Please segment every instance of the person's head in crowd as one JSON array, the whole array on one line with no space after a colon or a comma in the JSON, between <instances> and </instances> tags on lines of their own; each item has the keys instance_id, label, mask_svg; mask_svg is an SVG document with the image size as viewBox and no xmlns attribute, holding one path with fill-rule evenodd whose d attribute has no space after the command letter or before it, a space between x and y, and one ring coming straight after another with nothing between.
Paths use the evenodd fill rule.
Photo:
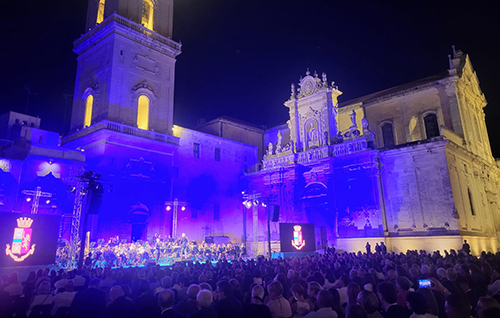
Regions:
<instances>
[{"instance_id":1,"label":"person's head in crowd","mask_svg":"<svg viewBox=\"0 0 500 318\"><path fill-rule=\"evenodd\" d=\"M43 281L39 286L37 290L37 293L40 295L45 295L49 294L51 290L51 286L49 282L45 281Z\"/></svg>"},{"instance_id":2,"label":"person's head in crowd","mask_svg":"<svg viewBox=\"0 0 500 318\"><path fill-rule=\"evenodd\" d=\"M94 288L99 289L100 285L100 280L96 278L91 280L90 280L89 284L89 288Z\"/></svg>"},{"instance_id":3,"label":"person's head in crowd","mask_svg":"<svg viewBox=\"0 0 500 318\"><path fill-rule=\"evenodd\" d=\"M170 289L172 286L172 278L169 276L165 276L162 281L162 287L165 289Z\"/></svg>"},{"instance_id":4,"label":"person's head in crowd","mask_svg":"<svg viewBox=\"0 0 500 318\"><path fill-rule=\"evenodd\" d=\"M427 277L431 274L431 270L429 266L424 264L422 265L421 266L421 274L425 277Z\"/></svg>"},{"instance_id":5,"label":"person's head in crowd","mask_svg":"<svg viewBox=\"0 0 500 318\"><path fill-rule=\"evenodd\" d=\"M211 291L207 290L200 290L196 296L196 302L200 309L203 308L210 308L212 304L213 300L213 296Z\"/></svg>"},{"instance_id":6,"label":"person's head in crowd","mask_svg":"<svg viewBox=\"0 0 500 318\"><path fill-rule=\"evenodd\" d=\"M483 318L483 314L485 310L493 308L500 308L499 304L494 298L490 297L480 297L477 303L476 308L476 312L479 318Z\"/></svg>"},{"instance_id":7,"label":"person's head in crowd","mask_svg":"<svg viewBox=\"0 0 500 318\"><path fill-rule=\"evenodd\" d=\"M316 301L318 308L322 308L331 307L334 305L334 298L332 294L327 290L320 290L318 293L317 297L317 301Z\"/></svg>"},{"instance_id":8,"label":"person's head in crowd","mask_svg":"<svg viewBox=\"0 0 500 318\"><path fill-rule=\"evenodd\" d=\"M457 280L458 276L456 269L452 267L451 267L447 269L447 276L448 280L452 281L453 282Z\"/></svg>"},{"instance_id":9,"label":"person's head in crowd","mask_svg":"<svg viewBox=\"0 0 500 318\"><path fill-rule=\"evenodd\" d=\"M314 281L316 281L320 286L324 286L325 282L325 278L324 278L323 274L322 274L319 272L315 272L313 273Z\"/></svg>"},{"instance_id":10,"label":"person's head in crowd","mask_svg":"<svg viewBox=\"0 0 500 318\"><path fill-rule=\"evenodd\" d=\"M74 282L71 280L67 280L66 284L65 284L64 288L66 292L73 292L74 290Z\"/></svg>"},{"instance_id":11,"label":"person's head in crowd","mask_svg":"<svg viewBox=\"0 0 500 318\"><path fill-rule=\"evenodd\" d=\"M470 305L468 301L464 301L463 298L458 295L452 295L447 296L445 303L445 311L448 318L470 318Z\"/></svg>"},{"instance_id":12,"label":"person's head in crowd","mask_svg":"<svg viewBox=\"0 0 500 318\"><path fill-rule=\"evenodd\" d=\"M199 285L196 284L192 284L188 287L187 292L188 299L192 300L196 300L198 294L201 289Z\"/></svg>"},{"instance_id":13,"label":"person's head in crowd","mask_svg":"<svg viewBox=\"0 0 500 318\"><path fill-rule=\"evenodd\" d=\"M373 292L365 290L362 290L357 296L357 301L365 310L368 314L372 314L379 310L380 306L380 301L376 294Z\"/></svg>"},{"instance_id":14,"label":"person's head in crowd","mask_svg":"<svg viewBox=\"0 0 500 318\"><path fill-rule=\"evenodd\" d=\"M125 294L121 286L117 285L116 285L111 288L109 293L109 297L112 302L116 300L118 298L125 295Z\"/></svg>"},{"instance_id":15,"label":"person's head in crowd","mask_svg":"<svg viewBox=\"0 0 500 318\"><path fill-rule=\"evenodd\" d=\"M222 280L217 283L217 287L216 291L219 299L223 299L232 297L232 288L228 281L224 280Z\"/></svg>"},{"instance_id":16,"label":"person's head in crowd","mask_svg":"<svg viewBox=\"0 0 500 318\"><path fill-rule=\"evenodd\" d=\"M265 292L264 288L260 285L256 285L252 288L251 293L251 298L252 296L251 303L254 304L263 304L264 300L264 296Z\"/></svg>"},{"instance_id":17,"label":"person's head in crowd","mask_svg":"<svg viewBox=\"0 0 500 318\"><path fill-rule=\"evenodd\" d=\"M416 290L416 292L425 296L428 308L427 313L431 315L438 316L439 314L439 309L437 301L434 295L433 291L427 288L420 288Z\"/></svg>"},{"instance_id":18,"label":"person's head in crowd","mask_svg":"<svg viewBox=\"0 0 500 318\"><path fill-rule=\"evenodd\" d=\"M158 304L160 307L162 311L172 308L174 303L174 292L170 289L165 289L158 294Z\"/></svg>"},{"instance_id":19,"label":"person's head in crowd","mask_svg":"<svg viewBox=\"0 0 500 318\"><path fill-rule=\"evenodd\" d=\"M302 284L297 283L293 285L292 284L291 290L293 298L296 300L304 301L305 291L303 287Z\"/></svg>"},{"instance_id":20,"label":"person's head in crowd","mask_svg":"<svg viewBox=\"0 0 500 318\"><path fill-rule=\"evenodd\" d=\"M307 295L311 298L314 299L316 299L318 294L321 289L321 287L318 282L313 281L308 283Z\"/></svg>"},{"instance_id":21,"label":"person's head in crowd","mask_svg":"<svg viewBox=\"0 0 500 318\"><path fill-rule=\"evenodd\" d=\"M352 282L348 284L347 289L348 304L356 304L357 302L356 298L359 293L361 292L361 287L356 283Z\"/></svg>"},{"instance_id":22,"label":"person's head in crowd","mask_svg":"<svg viewBox=\"0 0 500 318\"><path fill-rule=\"evenodd\" d=\"M346 275L342 275L340 278L339 282L339 286L337 286L341 288L343 287L347 287L347 285L351 282L350 278Z\"/></svg>"},{"instance_id":23,"label":"person's head in crowd","mask_svg":"<svg viewBox=\"0 0 500 318\"><path fill-rule=\"evenodd\" d=\"M367 313L363 307L359 305L355 304L351 304L346 307L345 316L345 318L367 318Z\"/></svg>"},{"instance_id":24,"label":"person's head in crowd","mask_svg":"<svg viewBox=\"0 0 500 318\"><path fill-rule=\"evenodd\" d=\"M269 284L267 288L269 295L272 301L279 298L282 297L283 293L283 285L278 281L274 281Z\"/></svg>"},{"instance_id":25,"label":"person's head in crowd","mask_svg":"<svg viewBox=\"0 0 500 318\"><path fill-rule=\"evenodd\" d=\"M124 294L124 296L128 298L132 298L132 291L130 286L126 284L120 286L122 287Z\"/></svg>"},{"instance_id":26,"label":"person's head in crowd","mask_svg":"<svg viewBox=\"0 0 500 318\"><path fill-rule=\"evenodd\" d=\"M397 301L397 288L395 284L391 282L382 282L377 285L377 292L383 308L385 309L390 305L395 304Z\"/></svg>"},{"instance_id":27,"label":"person's head in crowd","mask_svg":"<svg viewBox=\"0 0 500 318\"><path fill-rule=\"evenodd\" d=\"M386 276L386 280L389 281L396 283L397 277L398 279L398 275L397 273L394 269L390 269L389 271L388 269Z\"/></svg>"},{"instance_id":28,"label":"person's head in crowd","mask_svg":"<svg viewBox=\"0 0 500 318\"><path fill-rule=\"evenodd\" d=\"M447 278L447 274L446 269L445 269L441 267L437 269L436 273L438 277L438 278L440 281Z\"/></svg>"},{"instance_id":29,"label":"person's head in crowd","mask_svg":"<svg viewBox=\"0 0 500 318\"><path fill-rule=\"evenodd\" d=\"M295 278L296 274L294 270L293 269L289 269L287 273L287 277L288 279L292 279Z\"/></svg>"},{"instance_id":30,"label":"person's head in crowd","mask_svg":"<svg viewBox=\"0 0 500 318\"><path fill-rule=\"evenodd\" d=\"M141 294L149 292L150 288L150 284L148 280L144 279L143 279L139 281L139 290Z\"/></svg>"},{"instance_id":31,"label":"person's head in crowd","mask_svg":"<svg viewBox=\"0 0 500 318\"><path fill-rule=\"evenodd\" d=\"M408 309L409 309L418 315L424 315L427 313L428 309L427 301L424 295L419 293L414 292L410 292L407 296L406 298L407 304Z\"/></svg>"},{"instance_id":32,"label":"person's head in crowd","mask_svg":"<svg viewBox=\"0 0 500 318\"><path fill-rule=\"evenodd\" d=\"M349 273L349 277L351 280L358 275L358 273L356 269L351 269Z\"/></svg>"},{"instance_id":33,"label":"person's head in crowd","mask_svg":"<svg viewBox=\"0 0 500 318\"><path fill-rule=\"evenodd\" d=\"M11 284L19 284L19 275L17 271L14 271L9 278L8 283Z\"/></svg>"},{"instance_id":34,"label":"person's head in crowd","mask_svg":"<svg viewBox=\"0 0 500 318\"><path fill-rule=\"evenodd\" d=\"M207 290L212 291L212 288L210 284L206 283L202 283L198 286L200 286L201 290Z\"/></svg>"},{"instance_id":35,"label":"person's head in crowd","mask_svg":"<svg viewBox=\"0 0 500 318\"><path fill-rule=\"evenodd\" d=\"M199 275L198 279L198 283L200 284L206 282L207 280L207 276L203 274L202 274L200 275Z\"/></svg>"},{"instance_id":36,"label":"person's head in crowd","mask_svg":"<svg viewBox=\"0 0 500 318\"><path fill-rule=\"evenodd\" d=\"M410 277L415 278L419 277L420 275L420 269L418 267L412 266L409 270Z\"/></svg>"}]
</instances>

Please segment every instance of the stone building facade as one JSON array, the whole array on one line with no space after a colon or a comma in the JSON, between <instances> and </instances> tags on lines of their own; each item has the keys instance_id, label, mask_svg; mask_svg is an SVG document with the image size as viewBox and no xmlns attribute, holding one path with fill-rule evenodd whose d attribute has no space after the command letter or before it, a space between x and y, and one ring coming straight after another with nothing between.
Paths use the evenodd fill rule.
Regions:
<instances>
[{"instance_id":1,"label":"stone building facade","mask_svg":"<svg viewBox=\"0 0 500 318\"><path fill-rule=\"evenodd\" d=\"M81 168L101 174L104 190L98 206L93 204L88 226L92 240L109 238L117 235L125 239L146 239L154 236L186 233L190 239L202 239L208 236L225 236L233 242L246 242L255 253L266 253L268 237L275 244L279 239L279 222L314 222L318 249L330 245L350 251L364 250L364 244L384 241L393 250L459 248L463 238L470 240L473 251L497 250L500 227L499 194L500 168L491 153L483 112L486 102L468 56L458 51L453 53L448 70L441 74L348 101L342 101L342 92L325 75L307 72L298 85L291 85L290 98L283 104L290 110L288 123L267 129L225 117L202 123L195 130L173 125L173 110L176 56L181 53L181 45L171 39L173 0L89 0L87 32L74 42L78 60L70 133L63 137L39 130L39 120L18 114L22 124L15 126L11 114L0 120L7 129L0 131L10 143L2 146L0 165L0 212L31 212L33 204L26 190L40 186L42 191L53 193L60 204L42 203L40 213L60 213L65 221L72 217L74 194L65 187L73 187ZM138 210L144 216L139 222L135 216Z\"/></svg>"},{"instance_id":2,"label":"stone building facade","mask_svg":"<svg viewBox=\"0 0 500 318\"><path fill-rule=\"evenodd\" d=\"M291 97L284 105L290 109L290 120L285 125L267 130L265 138L268 148L260 171L249 174L250 192L257 193L280 207L280 222L307 222L316 224L316 244L320 248L330 243L347 250L362 250L367 241L374 243L382 240L395 251L404 251L408 248L431 249L459 248L463 238L468 239L476 250L496 250L498 242L498 181L498 164L492 156L484 119L485 100L469 57L458 50L450 59L450 69L444 73L339 104L337 100L341 94L337 87L328 84L325 73L321 78L308 72L296 88L292 85Z\"/></svg>"}]
</instances>

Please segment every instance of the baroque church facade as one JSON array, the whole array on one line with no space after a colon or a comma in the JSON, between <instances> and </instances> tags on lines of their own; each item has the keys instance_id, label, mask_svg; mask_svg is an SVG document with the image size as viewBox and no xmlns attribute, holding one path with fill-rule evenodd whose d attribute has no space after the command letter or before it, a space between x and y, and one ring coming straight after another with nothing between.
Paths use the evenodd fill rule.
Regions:
<instances>
[{"instance_id":1,"label":"baroque church facade","mask_svg":"<svg viewBox=\"0 0 500 318\"><path fill-rule=\"evenodd\" d=\"M58 134L41 130L39 119L11 112L0 118L2 136L12 141L2 146L0 154L0 212L48 213L62 215L60 237L68 237L76 199L68 188L78 187L77 176L84 170L100 173L104 190L98 204L85 203L89 208L88 229L92 241L118 235L126 240L185 234L190 238L200 240L208 236L246 243L254 253L267 253L267 239L273 242L273 250L277 249L280 222L314 223L317 249L332 245L350 251L363 250L365 243L385 241L391 250L459 248L463 238L468 239L474 251L497 250L500 227L499 195L500 169L492 156L482 108L487 104L468 56L459 51L453 52L448 70L441 74L348 101L342 101L342 91L327 79L327 75L307 72L297 85L292 84L289 99L283 104L290 110L287 124L265 129L230 118L221 117L191 129L173 125L175 69L176 58L181 52L181 45L172 40L173 0L89 0L87 32L73 43L78 60L70 133L60 138Z\"/></svg>"}]
</instances>

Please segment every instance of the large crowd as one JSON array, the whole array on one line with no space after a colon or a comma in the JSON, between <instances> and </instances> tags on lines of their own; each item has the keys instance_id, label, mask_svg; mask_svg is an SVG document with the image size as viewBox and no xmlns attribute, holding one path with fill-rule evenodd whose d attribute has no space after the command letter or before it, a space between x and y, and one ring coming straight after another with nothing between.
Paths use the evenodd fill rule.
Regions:
<instances>
[{"instance_id":1,"label":"large crowd","mask_svg":"<svg viewBox=\"0 0 500 318\"><path fill-rule=\"evenodd\" d=\"M396 254L380 249L372 253L367 246L367 253L342 253L328 250L323 254L311 255L300 258L270 259L222 259L217 262L179 262L167 267L155 265L144 267L86 267L68 272L63 269L49 271L42 269L20 278L17 271L0 278L0 313L2 317L103 317L140 318L188 317L192 318L207 317L249 317L366 318L370 317L399 318L483 318L500 317L500 254L482 253L477 257L470 254L468 249L432 252L418 251Z\"/></svg>"},{"instance_id":2,"label":"large crowd","mask_svg":"<svg viewBox=\"0 0 500 318\"><path fill-rule=\"evenodd\" d=\"M112 238L107 242L93 242L86 253L85 262L87 266L92 268L103 267L138 266L145 266L153 264L158 265L169 265L181 260L186 260L202 262L207 262L223 260L234 260L239 259L246 254L245 244L217 243L198 242L195 240L188 240L184 234L175 239L155 237L150 240L143 240L131 243L123 242L117 237ZM61 267L65 267L68 262L69 257L70 245L66 242L62 242L58 248L56 254L56 263Z\"/></svg>"}]
</instances>

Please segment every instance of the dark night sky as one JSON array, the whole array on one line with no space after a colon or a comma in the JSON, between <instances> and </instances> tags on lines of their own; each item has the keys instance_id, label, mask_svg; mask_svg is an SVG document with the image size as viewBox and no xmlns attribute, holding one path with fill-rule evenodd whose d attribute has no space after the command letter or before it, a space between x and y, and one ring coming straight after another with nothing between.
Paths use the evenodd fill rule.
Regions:
<instances>
[{"instance_id":1,"label":"dark night sky","mask_svg":"<svg viewBox=\"0 0 500 318\"><path fill-rule=\"evenodd\" d=\"M268 126L284 123L288 115L283 103L289 96L291 82L296 83L308 66L311 71L327 72L329 81L334 80L344 94L340 97L343 101L441 72L447 69L452 44L470 55L489 105L485 109L490 138L495 156L500 157L500 90L500 64L497 59L499 34L497 1L397 1L270 0L175 0L174 40L182 40L183 52L178 58L176 70L175 109L174 123L189 127L194 127L199 117L209 119L225 115ZM25 112L27 92L24 88L27 83L35 95L30 96L28 114L42 116L42 128L61 132L69 123L71 101L67 102L66 119L64 94L73 94L77 56L72 51L72 43L84 30L87 0L62 0L40 1L31 0L6 2L0 11L0 108L1 112L12 110Z\"/></svg>"}]
</instances>

